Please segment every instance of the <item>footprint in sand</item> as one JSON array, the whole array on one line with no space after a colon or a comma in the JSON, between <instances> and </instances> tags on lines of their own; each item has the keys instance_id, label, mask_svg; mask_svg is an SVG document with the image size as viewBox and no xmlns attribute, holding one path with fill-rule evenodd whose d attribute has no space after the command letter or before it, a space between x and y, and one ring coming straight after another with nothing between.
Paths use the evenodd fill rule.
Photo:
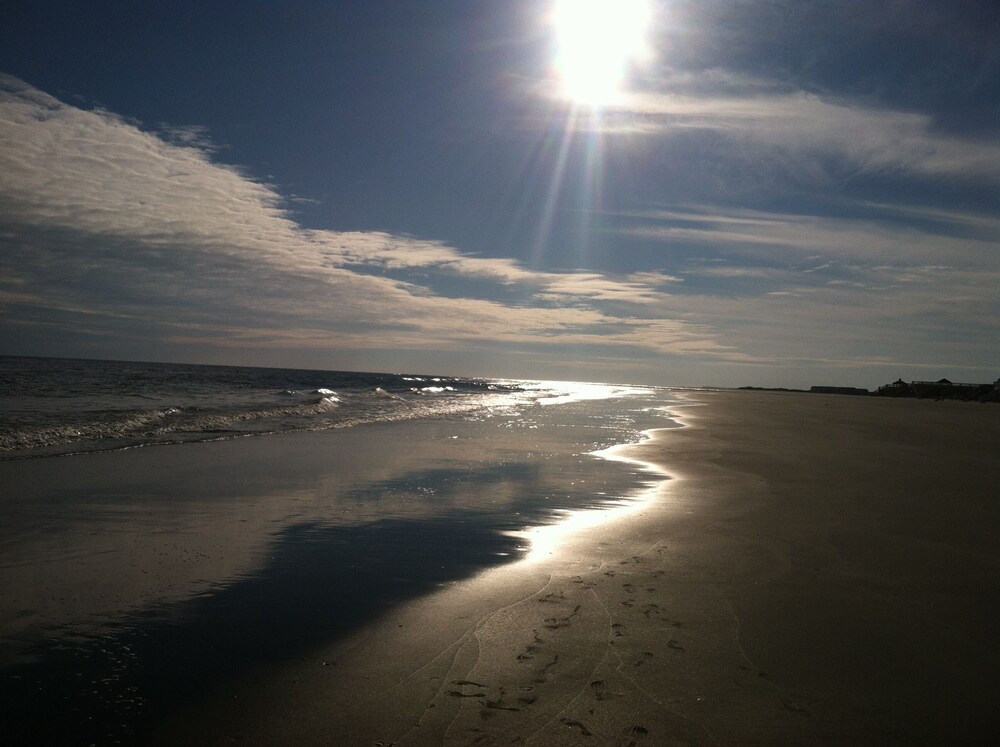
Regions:
<instances>
[{"instance_id":1,"label":"footprint in sand","mask_svg":"<svg viewBox=\"0 0 1000 747\"><path fill-rule=\"evenodd\" d=\"M517 661L522 661L532 659L539 649L539 644L543 644L543 641L538 634L537 629L533 629L533 642L527 646L523 652L516 657Z\"/></svg>"},{"instance_id":2,"label":"footprint in sand","mask_svg":"<svg viewBox=\"0 0 1000 747\"><path fill-rule=\"evenodd\" d=\"M547 676L550 669L558 664L560 655L556 654L551 661L543 666L538 670L536 670L536 676L533 681L537 684L541 684L547 682Z\"/></svg>"},{"instance_id":3,"label":"footprint in sand","mask_svg":"<svg viewBox=\"0 0 1000 747\"><path fill-rule=\"evenodd\" d=\"M486 709L509 711L520 711L519 707L512 706L507 704L504 699L505 694L501 687L500 697L495 700L485 700L484 705Z\"/></svg>"},{"instance_id":4,"label":"footprint in sand","mask_svg":"<svg viewBox=\"0 0 1000 747\"><path fill-rule=\"evenodd\" d=\"M626 583L621 585L627 593L631 594L635 594L635 588L633 584L629 583Z\"/></svg>"},{"instance_id":5,"label":"footprint in sand","mask_svg":"<svg viewBox=\"0 0 1000 747\"><path fill-rule=\"evenodd\" d=\"M556 629L568 627L570 626L570 620L578 614L581 608L578 604L568 616L559 618L546 618L544 621L543 627L550 629Z\"/></svg>"},{"instance_id":6,"label":"footprint in sand","mask_svg":"<svg viewBox=\"0 0 1000 747\"><path fill-rule=\"evenodd\" d=\"M494 744L495 740L491 735L482 733L477 729L471 729L470 731L476 735L470 743L474 745L487 744Z\"/></svg>"},{"instance_id":7,"label":"footprint in sand","mask_svg":"<svg viewBox=\"0 0 1000 747\"><path fill-rule=\"evenodd\" d=\"M614 637L621 637L625 635L625 631L626 629L624 625L619 623L613 623L611 626L612 633Z\"/></svg>"},{"instance_id":8,"label":"footprint in sand","mask_svg":"<svg viewBox=\"0 0 1000 747\"><path fill-rule=\"evenodd\" d=\"M658 605L654 603L650 603L645 605L641 608L644 615L648 618L652 613L658 616L662 616L662 608Z\"/></svg>"},{"instance_id":9,"label":"footprint in sand","mask_svg":"<svg viewBox=\"0 0 1000 747\"><path fill-rule=\"evenodd\" d=\"M667 647L674 650L683 651L685 650L680 644L677 639L672 639L667 642Z\"/></svg>"},{"instance_id":10,"label":"footprint in sand","mask_svg":"<svg viewBox=\"0 0 1000 747\"><path fill-rule=\"evenodd\" d=\"M595 680L590 683L591 690L595 698L599 701L602 701L612 696L606 684L603 680Z\"/></svg>"},{"instance_id":11,"label":"footprint in sand","mask_svg":"<svg viewBox=\"0 0 1000 747\"><path fill-rule=\"evenodd\" d=\"M463 698L482 698L486 697L486 692L468 692L464 690L450 690L445 693L450 697ZM483 684L468 680L452 680L451 684L461 688L471 687L484 690L488 687Z\"/></svg>"},{"instance_id":12,"label":"footprint in sand","mask_svg":"<svg viewBox=\"0 0 1000 747\"><path fill-rule=\"evenodd\" d=\"M583 736L592 736L593 734L582 722L565 718L560 719L560 722L567 726L578 729Z\"/></svg>"},{"instance_id":13,"label":"footprint in sand","mask_svg":"<svg viewBox=\"0 0 1000 747\"><path fill-rule=\"evenodd\" d=\"M626 736L629 740L626 745L626 747L637 747L638 741L648 735L648 730L644 727L640 725L636 725L629 729Z\"/></svg>"},{"instance_id":14,"label":"footprint in sand","mask_svg":"<svg viewBox=\"0 0 1000 747\"><path fill-rule=\"evenodd\" d=\"M633 666L637 667L641 666L646 663L654 657L654 653L646 651L641 653L632 664Z\"/></svg>"}]
</instances>

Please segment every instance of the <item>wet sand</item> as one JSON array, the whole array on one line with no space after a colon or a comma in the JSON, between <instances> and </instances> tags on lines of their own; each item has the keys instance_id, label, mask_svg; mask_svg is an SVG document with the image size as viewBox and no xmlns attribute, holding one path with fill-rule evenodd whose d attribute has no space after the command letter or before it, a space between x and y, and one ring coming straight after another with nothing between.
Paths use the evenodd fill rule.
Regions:
<instances>
[{"instance_id":1,"label":"wet sand","mask_svg":"<svg viewBox=\"0 0 1000 747\"><path fill-rule=\"evenodd\" d=\"M1000 448L1000 408L991 405L760 392L696 392L676 412L690 427L661 432L627 454L662 466L672 476L647 503L611 513L606 521L549 539L533 559L493 569L402 605L337 643L317 647L308 655L243 676L163 730L163 743L206 743L386 745L460 744L615 745L713 744L924 744L984 742L1000 728L995 706L996 673L1000 668L993 623L1000 606Z\"/></svg>"},{"instance_id":2,"label":"wet sand","mask_svg":"<svg viewBox=\"0 0 1000 747\"><path fill-rule=\"evenodd\" d=\"M519 534L525 527L551 525L562 510L607 507L614 498L643 492L654 477L628 463L611 464L588 453L635 439L639 430L670 423L661 415L662 393L647 397L485 411L468 416L369 423L349 428L38 459L0 461L0 482L6 489L0 504L0 716L8 726L5 744L143 744L184 721L183 714L191 705L229 699L232 691L255 683L254 672L271 674L285 663L311 660L313 650L367 628L389 611L524 556L529 543ZM210 743L216 728L213 707L193 723L190 743Z\"/></svg>"}]
</instances>

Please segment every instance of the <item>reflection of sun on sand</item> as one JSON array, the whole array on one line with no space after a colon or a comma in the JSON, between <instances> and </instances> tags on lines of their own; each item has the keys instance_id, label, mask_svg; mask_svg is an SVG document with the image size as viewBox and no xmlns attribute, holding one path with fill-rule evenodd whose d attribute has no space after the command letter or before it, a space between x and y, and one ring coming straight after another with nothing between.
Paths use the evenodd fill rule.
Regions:
<instances>
[{"instance_id":1,"label":"reflection of sun on sand","mask_svg":"<svg viewBox=\"0 0 1000 747\"><path fill-rule=\"evenodd\" d=\"M691 427L668 431L632 449L633 458L662 462L675 476L655 499L601 523L564 534L554 555L493 570L397 609L360 633L276 672L263 672L223 708L217 704L189 723L200 734L256 736L261 744L674 744L918 742L968 741L997 728L992 692L998 658L988 615L1000 601L1000 566L995 545L1000 516L997 488L980 477L997 473L997 443L1000 415L986 406L809 395L732 392L689 395L704 406L684 410Z\"/></svg>"},{"instance_id":2,"label":"reflection of sun on sand","mask_svg":"<svg viewBox=\"0 0 1000 747\"><path fill-rule=\"evenodd\" d=\"M533 527L511 535L525 540L530 548L524 559L527 563L537 562L556 554L567 539L584 530L604 526L628 516L642 511L659 492L663 477L669 475L662 466L631 456L634 445L614 446L590 453L595 456L612 461L620 461L636 465L657 477L647 484L645 490L638 495L627 497L616 505L602 510L583 510L555 512L558 519L556 523ZM650 438L651 432L643 434L644 438ZM609 495L609 500L616 498ZM676 416L671 417L680 422Z\"/></svg>"}]
</instances>

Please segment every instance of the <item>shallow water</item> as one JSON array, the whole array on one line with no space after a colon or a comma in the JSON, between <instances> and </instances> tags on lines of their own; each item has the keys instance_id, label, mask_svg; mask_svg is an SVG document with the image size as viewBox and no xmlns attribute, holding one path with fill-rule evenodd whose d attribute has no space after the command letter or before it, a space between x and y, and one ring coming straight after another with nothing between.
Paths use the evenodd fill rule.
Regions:
<instances>
[{"instance_id":1,"label":"shallow water","mask_svg":"<svg viewBox=\"0 0 1000 747\"><path fill-rule=\"evenodd\" d=\"M0 476L12 489L0 507L0 581L4 711L22 743L88 743L142 739L179 708L251 667L291 659L372 621L391 606L502 563L518 561L530 548L522 530L558 521L562 511L599 508L638 497L661 478L636 465L597 458L591 451L638 440L641 430L672 425L663 412L666 394L649 393L630 397L360 425L349 429L1 463Z\"/></svg>"}]
</instances>

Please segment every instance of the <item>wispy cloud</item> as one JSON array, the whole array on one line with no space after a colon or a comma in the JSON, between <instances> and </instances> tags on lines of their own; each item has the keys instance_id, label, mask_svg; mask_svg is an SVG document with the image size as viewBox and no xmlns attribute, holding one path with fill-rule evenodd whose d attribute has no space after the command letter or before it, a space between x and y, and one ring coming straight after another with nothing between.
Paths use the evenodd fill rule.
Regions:
<instances>
[{"instance_id":1,"label":"wispy cloud","mask_svg":"<svg viewBox=\"0 0 1000 747\"><path fill-rule=\"evenodd\" d=\"M936 360L939 369L953 360L976 361L986 377L995 365L996 337L1000 328L1000 221L991 215L953 210L916 211L913 207L860 202L848 207L860 216L798 214L692 205L669 206L617 216L619 232L663 248L664 271L685 279L662 304L670 312L701 321L717 332L716 342L763 365L789 365L792 360L819 366L834 355L870 368L892 362Z\"/></svg>"},{"instance_id":2,"label":"wispy cloud","mask_svg":"<svg viewBox=\"0 0 1000 747\"><path fill-rule=\"evenodd\" d=\"M0 207L6 248L2 260L8 283L25 289L0 296L8 318L49 315L142 320L166 343L208 341L220 345L344 349L429 347L447 349L473 344L631 347L659 353L713 348L711 329L682 320L635 318L622 309L655 302L661 295L650 283L589 272L535 272L510 259L471 256L441 242L379 232L338 232L306 229L296 223L277 190L217 161L199 129L173 130L169 139L108 113L69 106L10 77L0 85L0 171ZM508 291L510 302L478 296L467 287L443 297L431 289L427 275L484 280Z\"/></svg>"},{"instance_id":3,"label":"wispy cloud","mask_svg":"<svg viewBox=\"0 0 1000 747\"><path fill-rule=\"evenodd\" d=\"M626 94L597 115L577 117L570 122L576 129L622 135L632 134L665 138L698 132L709 133L733 145L726 153L731 158L786 160L802 174L829 169L829 158L837 161L837 174L903 175L1000 182L1000 146L995 137L962 136L941 129L934 115L916 110L894 108L865 97L852 98L846 95L822 95L801 89L786 80L769 80L716 68L697 71L675 71L644 81L643 88ZM538 81L534 93L545 100L557 97L549 81ZM752 155L745 152L746 146L756 149Z\"/></svg>"},{"instance_id":4,"label":"wispy cloud","mask_svg":"<svg viewBox=\"0 0 1000 747\"><path fill-rule=\"evenodd\" d=\"M1000 179L1000 147L994 142L972 141L937 131L929 114L889 109L843 98L824 98L804 91L741 96L693 95L659 92L633 94L610 119L620 127L623 119L633 122L637 131L662 133L685 128L710 130L733 139L750 141L801 157L810 153L839 156L868 174L887 171L968 178Z\"/></svg>"},{"instance_id":5,"label":"wispy cloud","mask_svg":"<svg viewBox=\"0 0 1000 747\"><path fill-rule=\"evenodd\" d=\"M694 205L651 210L630 214L631 221L618 230L628 235L669 244L721 247L746 258L767 259L804 259L817 256L845 258L873 263L886 262L935 263L946 257L952 262L993 267L997 237L1000 233L1000 219L986 215L953 211L919 211L891 206L866 206L870 217L842 217L827 215L780 213L760 210L723 208ZM917 212L922 221L901 223L894 215L903 210Z\"/></svg>"}]
</instances>

